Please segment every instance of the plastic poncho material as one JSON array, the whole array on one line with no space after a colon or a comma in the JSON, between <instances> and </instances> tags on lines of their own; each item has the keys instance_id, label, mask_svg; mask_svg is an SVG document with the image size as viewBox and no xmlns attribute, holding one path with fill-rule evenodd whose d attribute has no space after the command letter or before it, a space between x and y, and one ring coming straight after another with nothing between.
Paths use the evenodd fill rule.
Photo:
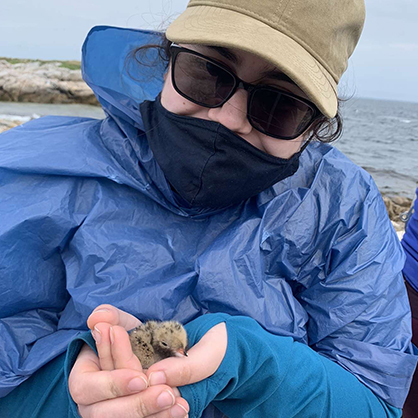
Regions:
<instances>
[{"instance_id":1,"label":"plastic poncho material","mask_svg":"<svg viewBox=\"0 0 418 418\"><path fill-rule=\"evenodd\" d=\"M403 272L406 279L417 292L418 290L418 188L416 191L416 200L415 198L413 213L406 226L405 233L403 237L402 242L403 247L406 254L406 261L405 266Z\"/></svg>"},{"instance_id":2,"label":"plastic poncho material","mask_svg":"<svg viewBox=\"0 0 418 418\"><path fill-rule=\"evenodd\" d=\"M38 369L64 351L72 338L86 329L86 318L97 305L108 302L142 319L175 319L185 323L207 312L221 312L252 317L271 333L291 337L310 346L350 371L377 395L396 408L403 404L417 360L411 345L410 311L401 272L404 262L404 255L379 193L371 177L331 146L313 143L302 153L300 167L296 174L241 204L217 211L189 210L180 207L161 170L152 155L143 132L139 104L146 99L152 99L161 91L164 67L160 65L137 66L128 54L137 46L154 42L156 33L96 26L90 33L83 47L83 77L97 95L107 115L104 120L69 117L44 117L3 133L0 138L0 395L4 396Z\"/></svg>"}]
</instances>

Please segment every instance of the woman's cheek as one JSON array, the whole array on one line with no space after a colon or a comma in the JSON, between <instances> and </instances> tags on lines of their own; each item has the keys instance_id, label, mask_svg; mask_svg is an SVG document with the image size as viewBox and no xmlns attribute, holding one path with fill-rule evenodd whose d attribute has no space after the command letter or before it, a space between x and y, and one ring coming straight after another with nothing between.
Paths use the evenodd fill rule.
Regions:
<instances>
[{"instance_id":1,"label":"woman's cheek","mask_svg":"<svg viewBox=\"0 0 418 418\"><path fill-rule=\"evenodd\" d=\"M169 111L178 115L185 116L189 116L198 118L203 119L209 119L207 115L208 112L207 109L193 103L189 101L181 96L174 98L174 101L168 98L164 99L162 95L161 100L162 106Z\"/></svg>"},{"instance_id":2,"label":"woman's cheek","mask_svg":"<svg viewBox=\"0 0 418 418\"><path fill-rule=\"evenodd\" d=\"M305 141L304 137L301 136L293 140L282 140L266 136L262 134L261 144L264 151L269 154L274 156L287 159L291 158L294 154L298 152Z\"/></svg>"},{"instance_id":3,"label":"woman's cheek","mask_svg":"<svg viewBox=\"0 0 418 418\"><path fill-rule=\"evenodd\" d=\"M200 114L204 114L204 108L189 101L181 96L173 89L169 87L166 82L162 91L161 96L161 103L164 108L173 113L180 115L201 117Z\"/></svg>"}]
</instances>

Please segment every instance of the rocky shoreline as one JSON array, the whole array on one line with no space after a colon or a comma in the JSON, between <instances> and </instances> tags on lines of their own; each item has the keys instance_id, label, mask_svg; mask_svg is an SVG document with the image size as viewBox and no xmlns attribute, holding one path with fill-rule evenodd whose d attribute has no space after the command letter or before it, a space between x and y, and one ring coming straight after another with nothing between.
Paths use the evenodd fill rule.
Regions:
<instances>
[{"instance_id":1,"label":"rocky shoreline","mask_svg":"<svg viewBox=\"0 0 418 418\"><path fill-rule=\"evenodd\" d=\"M82 79L80 68L80 63L74 62L71 65L66 62L19 60L0 58L0 101L48 103L61 103L68 104L73 103L82 104L99 105L92 91Z\"/></svg>"},{"instance_id":2,"label":"rocky shoreline","mask_svg":"<svg viewBox=\"0 0 418 418\"><path fill-rule=\"evenodd\" d=\"M22 117L16 116L0 115L0 133L7 130L15 127L29 121L33 119L33 117Z\"/></svg>"}]
</instances>

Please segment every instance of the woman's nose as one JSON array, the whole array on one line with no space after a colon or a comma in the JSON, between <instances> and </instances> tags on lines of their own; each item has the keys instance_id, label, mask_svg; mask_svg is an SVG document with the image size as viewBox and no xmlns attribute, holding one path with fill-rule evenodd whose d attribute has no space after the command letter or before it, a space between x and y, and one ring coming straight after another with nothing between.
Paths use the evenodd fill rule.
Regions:
<instances>
[{"instance_id":1,"label":"woman's nose","mask_svg":"<svg viewBox=\"0 0 418 418\"><path fill-rule=\"evenodd\" d=\"M248 98L248 93L243 89L238 89L235 93L223 106L209 109L208 114L209 119L221 124L230 130L240 135L245 135L250 133L253 129L247 118Z\"/></svg>"}]
</instances>

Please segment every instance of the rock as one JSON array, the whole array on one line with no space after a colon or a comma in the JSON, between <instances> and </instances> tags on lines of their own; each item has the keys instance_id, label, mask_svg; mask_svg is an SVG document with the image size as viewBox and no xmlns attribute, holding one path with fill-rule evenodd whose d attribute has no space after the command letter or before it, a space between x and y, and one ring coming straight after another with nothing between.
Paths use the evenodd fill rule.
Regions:
<instances>
[{"instance_id":1,"label":"rock","mask_svg":"<svg viewBox=\"0 0 418 418\"><path fill-rule=\"evenodd\" d=\"M80 70L71 70L67 68L61 67L59 62L44 63L38 62L33 62L12 64L4 60L0 60L0 101L26 102L49 103L74 103L95 105L99 104L92 91L82 79Z\"/></svg>"},{"instance_id":2,"label":"rock","mask_svg":"<svg viewBox=\"0 0 418 418\"><path fill-rule=\"evenodd\" d=\"M390 197L383 195L383 199L389 216L400 240L402 238L405 232L405 223L401 221L400 216L402 214L408 212L412 204L412 199L405 197L396 196L394 197Z\"/></svg>"},{"instance_id":3,"label":"rock","mask_svg":"<svg viewBox=\"0 0 418 418\"><path fill-rule=\"evenodd\" d=\"M405 233L404 229L403 231L397 231L397 235L399 239L399 240L403 240L402 239Z\"/></svg>"},{"instance_id":4,"label":"rock","mask_svg":"<svg viewBox=\"0 0 418 418\"><path fill-rule=\"evenodd\" d=\"M13 128L27 122L31 120L39 117L39 115L34 114L31 116L20 116L4 115L0 115L0 133L12 128Z\"/></svg>"},{"instance_id":5,"label":"rock","mask_svg":"<svg viewBox=\"0 0 418 418\"><path fill-rule=\"evenodd\" d=\"M400 232L404 232L405 230L405 224L403 222L399 221L392 221L392 223L395 229L395 231Z\"/></svg>"},{"instance_id":6,"label":"rock","mask_svg":"<svg viewBox=\"0 0 418 418\"><path fill-rule=\"evenodd\" d=\"M391 220L396 222L400 222L399 215L409 210L412 204L412 199L405 197L393 197L383 196L383 199L390 218Z\"/></svg>"},{"instance_id":7,"label":"rock","mask_svg":"<svg viewBox=\"0 0 418 418\"><path fill-rule=\"evenodd\" d=\"M21 124L21 122L17 121L8 120L4 120L0 119L0 133L17 126Z\"/></svg>"},{"instance_id":8,"label":"rock","mask_svg":"<svg viewBox=\"0 0 418 418\"><path fill-rule=\"evenodd\" d=\"M396 196L391 198L392 202L396 205L402 207L407 209L408 211L412 203L412 199L407 198L407 197Z\"/></svg>"}]
</instances>

